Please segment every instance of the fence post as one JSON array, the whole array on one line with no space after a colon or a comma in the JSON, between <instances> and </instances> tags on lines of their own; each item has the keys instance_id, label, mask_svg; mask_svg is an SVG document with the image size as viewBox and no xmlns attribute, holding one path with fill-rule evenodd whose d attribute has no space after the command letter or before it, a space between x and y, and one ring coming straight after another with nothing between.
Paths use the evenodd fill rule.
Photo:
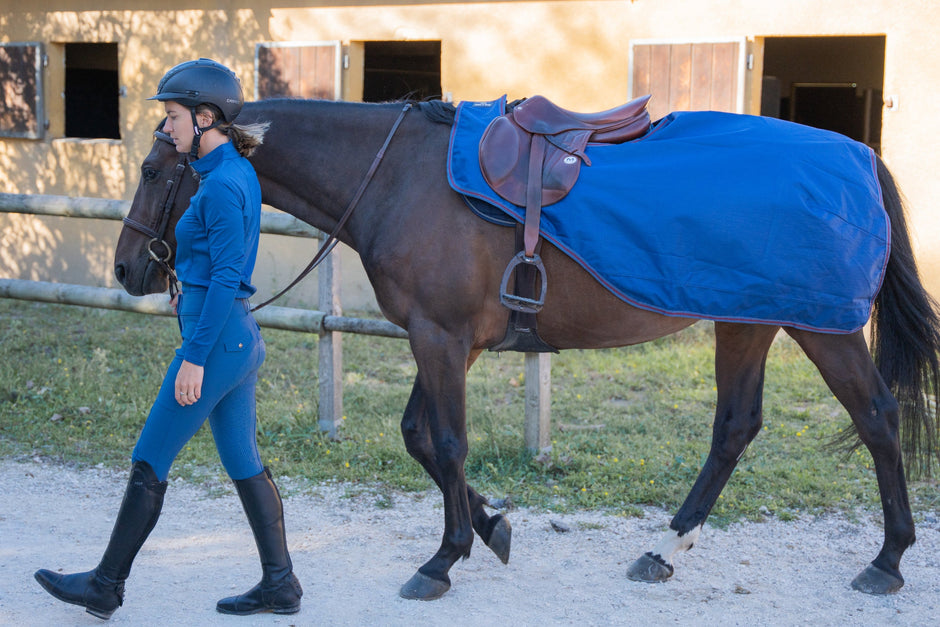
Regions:
<instances>
[{"instance_id":1,"label":"fence post","mask_svg":"<svg viewBox=\"0 0 940 627\"><path fill-rule=\"evenodd\" d=\"M325 324L319 334L318 349L319 405L319 427L331 438L335 438L343 417L343 378L342 355L342 333L327 330ZM324 259L318 270L318 308L328 316L341 316L342 312L338 292L340 265L339 255L335 250ZM320 237L321 245L328 235L322 232Z\"/></svg>"},{"instance_id":2,"label":"fence post","mask_svg":"<svg viewBox=\"0 0 940 627\"><path fill-rule=\"evenodd\" d=\"M525 353L525 415L524 438L526 448L530 453L535 453L551 445L550 405L551 391L551 353Z\"/></svg>"}]
</instances>

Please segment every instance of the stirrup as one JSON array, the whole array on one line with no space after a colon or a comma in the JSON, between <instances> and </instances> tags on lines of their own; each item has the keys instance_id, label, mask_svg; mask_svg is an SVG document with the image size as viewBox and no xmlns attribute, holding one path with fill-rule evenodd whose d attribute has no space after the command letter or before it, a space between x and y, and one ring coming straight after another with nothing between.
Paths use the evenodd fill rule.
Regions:
<instances>
[{"instance_id":1,"label":"stirrup","mask_svg":"<svg viewBox=\"0 0 940 627\"><path fill-rule=\"evenodd\" d=\"M547 278L545 268L539 255L535 254L531 257L527 257L524 251L520 251L509 263L503 275L500 287L500 302L509 309L523 313L538 313L543 307L547 290ZM523 264L535 267L541 281L541 289L538 298L532 299L508 293L507 288L509 280L517 266Z\"/></svg>"}]
</instances>

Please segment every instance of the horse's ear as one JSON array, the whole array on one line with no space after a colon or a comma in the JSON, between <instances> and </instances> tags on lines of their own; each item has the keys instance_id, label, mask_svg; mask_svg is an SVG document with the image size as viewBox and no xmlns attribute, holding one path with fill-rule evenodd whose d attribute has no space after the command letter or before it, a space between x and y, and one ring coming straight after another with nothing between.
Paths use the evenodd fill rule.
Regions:
<instances>
[{"instance_id":1,"label":"horse's ear","mask_svg":"<svg viewBox=\"0 0 940 627\"><path fill-rule=\"evenodd\" d=\"M171 144L175 144L170 136L163 132L163 128L167 119L165 116L160 123L156 128L153 133L154 141L159 140Z\"/></svg>"}]
</instances>

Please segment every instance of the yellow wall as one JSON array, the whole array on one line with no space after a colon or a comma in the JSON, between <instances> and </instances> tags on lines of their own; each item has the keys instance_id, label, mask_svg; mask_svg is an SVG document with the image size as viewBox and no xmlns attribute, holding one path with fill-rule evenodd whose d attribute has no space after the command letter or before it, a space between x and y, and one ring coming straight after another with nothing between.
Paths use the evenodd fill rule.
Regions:
<instances>
[{"instance_id":1,"label":"yellow wall","mask_svg":"<svg viewBox=\"0 0 940 627\"><path fill-rule=\"evenodd\" d=\"M748 90L750 111L758 110L761 38L774 36L885 35L884 93L900 96L900 110L883 114L882 152L909 198L919 261L932 291L940 296L940 213L932 209L933 198L940 197L940 153L930 147L930 138L940 136L940 119L935 115L934 88L940 78L940 58L930 52L940 23L940 4L932 0L895 1L815 0L676 0L452 2L233 0L206 3L166 0L160 3L80 0L0 0L0 41L43 41L51 60L46 72L46 104L51 119L61 118L62 42L119 42L119 81L127 93L120 101L122 140L66 140L54 121L47 137L40 141L0 139L0 190L131 199L137 180L137 167L150 146L150 132L161 117L160 107L145 101L166 69L181 60L208 55L234 68L251 94L256 42L341 40L354 63L344 75L344 94L354 98L362 78L355 61L363 54L360 42L374 40L441 40L442 89L456 101L493 99L506 92L512 98L542 93L567 108L588 111L612 107L628 98L628 60L631 39L703 40L747 37L757 57ZM115 224L0 215L0 275L112 286L109 255L119 227ZM263 293L284 282L309 258L310 242L264 238L256 280ZM346 252L343 265L353 278L343 281L346 307L370 306L370 296L354 256ZM292 302L314 303L315 281L307 281Z\"/></svg>"}]
</instances>

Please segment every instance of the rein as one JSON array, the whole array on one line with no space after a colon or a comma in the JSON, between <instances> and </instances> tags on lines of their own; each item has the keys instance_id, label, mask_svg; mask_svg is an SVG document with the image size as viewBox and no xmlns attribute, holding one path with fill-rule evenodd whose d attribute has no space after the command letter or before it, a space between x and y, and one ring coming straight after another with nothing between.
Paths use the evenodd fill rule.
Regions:
<instances>
[{"instance_id":1,"label":"rein","mask_svg":"<svg viewBox=\"0 0 940 627\"><path fill-rule=\"evenodd\" d=\"M165 240L166 232L182 178L188 165L188 159L187 155L180 154L174 172L173 177L167 180L162 205L159 227L155 230L129 217L123 217L123 224L151 238L147 246L150 258L162 268L170 280L169 287L171 298L179 292L179 282L174 270L169 263L174 251ZM175 146L169 135L158 130L153 133L155 138ZM154 243L162 245L167 253L163 257L153 249Z\"/></svg>"},{"instance_id":2,"label":"rein","mask_svg":"<svg viewBox=\"0 0 940 627\"><path fill-rule=\"evenodd\" d=\"M338 242L337 236L358 204L384 156L385 152L408 111L413 107L412 103L407 103L402 109L387 136L382 146L377 153L369 169L352 199L341 217L312 260L307 266L290 284L268 300L252 308L252 311L256 311L268 305L280 297L292 288L318 266L333 249Z\"/></svg>"}]
</instances>

